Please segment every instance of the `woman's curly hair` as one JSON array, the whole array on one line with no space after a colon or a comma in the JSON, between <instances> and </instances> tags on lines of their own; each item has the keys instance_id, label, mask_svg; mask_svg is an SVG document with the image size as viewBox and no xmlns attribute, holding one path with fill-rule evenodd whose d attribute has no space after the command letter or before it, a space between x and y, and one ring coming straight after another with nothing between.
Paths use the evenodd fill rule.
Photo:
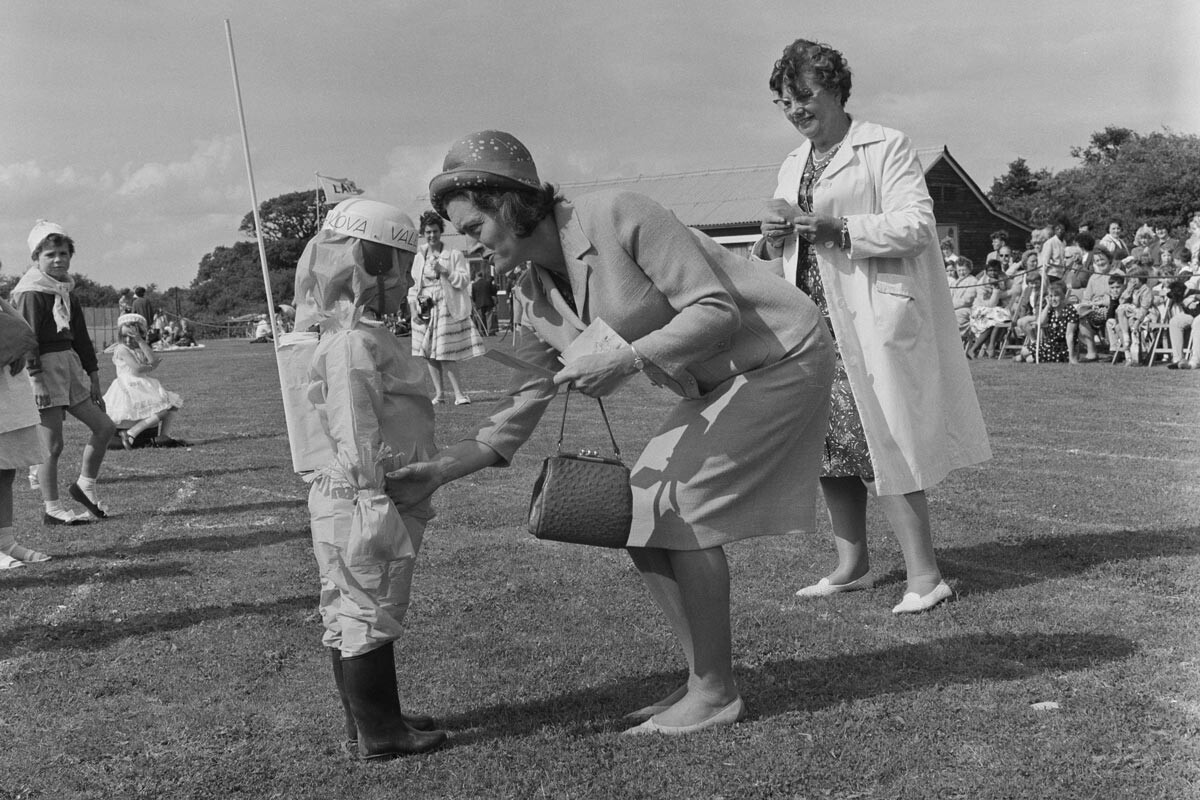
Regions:
<instances>
[{"instance_id":1,"label":"woman's curly hair","mask_svg":"<svg viewBox=\"0 0 1200 800\"><path fill-rule=\"evenodd\" d=\"M838 95L843 107L849 98L852 84L851 73L847 62L842 53L825 44L798 38L783 50L782 58L775 62L769 82L770 89L777 95L782 95L785 88L796 94L802 90L801 81L808 76L819 86Z\"/></svg>"}]
</instances>

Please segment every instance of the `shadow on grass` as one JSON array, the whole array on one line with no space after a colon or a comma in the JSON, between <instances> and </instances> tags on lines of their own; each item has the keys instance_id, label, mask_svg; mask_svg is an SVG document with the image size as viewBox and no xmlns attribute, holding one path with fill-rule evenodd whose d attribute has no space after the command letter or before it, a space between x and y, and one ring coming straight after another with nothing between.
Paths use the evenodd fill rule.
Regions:
<instances>
[{"instance_id":1,"label":"shadow on grass","mask_svg":"<svg viewBox=\"0 0 1200 800\"><path fill-rule=\"evenodd\" d=\"M168 518L179 517L205 516L246 512L280 508L307 508L307 497L298 497L293 499L269 501L222 506L205 506L193 508L184 508L153 512L152 516Z\"/></svg>"},{"instance_id":2,"label":"shadow on grass","mask_svg":"<svg viewBox=\"0 0 1200 800\"><path fill-rule=\"evenodd\" d=\"M118 641L141 636L185 629L208 622L249 615L273 616L283 613L302 611L315 611L318 597L314 593L259 603L235 603L228 605L187 608L160 614L127 615L121 621L99 618L77 618L54 625L23 625L0 637L0 652L14 655L65 650L86 651L102 649Z\"/></svg>"},{"instance_id":3,"label":"shadow on grass","mask_svg":"<svg viewBox=\"0 0 1200 800\"><path fill-rule=\"evenodd\" d=\"M291 540L308 540L311 534L308 527L288 530L266 529L237 534L215 534L200 536L183 536L159 539L129 546L117 545L109 548L76 552L54 558L63 560L85 558L112 558L149 556L187 551L222 552L265 547Z\"/></svg>"},{"instance_id":4,"label":"shadow on grass","mask_svg":"<svg viewBox=\"0 0 1200 800\"><path fill-rule=\"evenodd\" d=\"M938 550L938 559L945 574L959 581L960 592L965 596L1019 587L1042 581L1073 576L1107 563L1149 558L1200 555L1200 528L1190 527L1161 530L1148 529L1028 538L983 543L966 547L951 547Z\"/></svg>"},{"instance_id":5,"label":"shadow on grass","mask_svg":"<svg viewBox=\"0 0 1200 800\"><path fill-rule=\"evenodd\" d=\"M194 470L187 470L171 476L171 479L212 477L247 472L259 472L264 470L277 469L282 465L276 462L256 464L235 467ZM162 481L164 476L160 473L130 473L111 477L106 472L102 480L104 484L129 482L141 484Z\"/></svg>"},{"instance_id":6,"label":"shadow on grass","mask_svg":"<svg viewBox=\"0 0 1200 800\"><path fill-rule=\"evenodd\" d=\"M1130 639L1101 633L1015 634L972 634L820 659L785 659L738 671L738 681L750 711L750 721L795 712L811 713L846 702L936 686L1017 680L1047 672L1067 672L1127 658L1137 649ZM633 725L620 717L639 703L647 703L670 692L680 681L680 672L631 677L602 687L559 695L540 702L488 706L463 714L439 719L448 729L470 729L452 737L451 745L464 745L486 740L529 735L543 727L558 726L580 719L608 718L602 722L579 723L576 735L619 731Z\"/></svg>"},{"instance_id":7,"label":"shadow on grass","mask_svg":"<svg viewBox=\"0 0 1200 800\"><path fill-rule=\"evenodd\" d=\"M76 586L88 583L123 583L132 580L161 578L192 574L188 565L182 562L154 564L130 564L104 569L101 579L97 579L96 567L84 568L71 568L48 571L37 565L30 569L21 569L16 574L6 575L0 586L10 591L34 587L65 586ZM53 562L64 561L75 556L56 556Z\"/></svg>"}]
</instances>

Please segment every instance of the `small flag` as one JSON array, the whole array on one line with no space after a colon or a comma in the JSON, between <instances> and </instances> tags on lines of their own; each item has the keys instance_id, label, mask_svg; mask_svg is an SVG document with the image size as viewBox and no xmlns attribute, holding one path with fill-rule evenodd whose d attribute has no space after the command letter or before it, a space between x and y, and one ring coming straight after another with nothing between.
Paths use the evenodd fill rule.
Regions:
<instances>
[{"instance_id":1,"label":"small flag","mask_svg":"<svg viewBox=\"0 0 1200 800\"><path fill-rule=\"evenodd\" d=\"M353 181L347 178L336 178L324 176L317 172L317 177L325 194L326 202L332 202L363 194L363 190L359 189Z\"/></svg>"}]
</instances>

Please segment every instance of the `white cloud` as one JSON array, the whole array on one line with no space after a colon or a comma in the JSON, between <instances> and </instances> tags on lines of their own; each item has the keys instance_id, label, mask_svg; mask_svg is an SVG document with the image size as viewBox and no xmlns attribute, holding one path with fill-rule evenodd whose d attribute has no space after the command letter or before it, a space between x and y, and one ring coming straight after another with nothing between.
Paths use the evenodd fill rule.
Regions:
<instances>
[{"instance_id":1,"label":"white cloud","mask_svg":"<svg viewBox=\"0 0 1200 800\"><path fill-rule=\"evenodd\" d=\"M161 189L168 189L176 191L193 187L201 187L209 180L215 177L224 177L233 162L237 149L236 137L221 137L195 143L195 150L188 160L171 162L165 164L155 162L147 163L129 172L116 193L121 196L135 196Z\"/></svg>"}]
</instances>

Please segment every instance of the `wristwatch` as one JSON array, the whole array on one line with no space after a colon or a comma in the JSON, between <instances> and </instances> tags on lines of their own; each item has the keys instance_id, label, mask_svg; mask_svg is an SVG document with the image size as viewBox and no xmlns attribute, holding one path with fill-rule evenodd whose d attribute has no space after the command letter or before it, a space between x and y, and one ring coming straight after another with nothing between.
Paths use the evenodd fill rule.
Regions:
<instances>
[{"instance_id":1,"label":"wristwatch","mask_svg":"<svg viewBox=\"0 0 1200 800\"><path fill-rule=\"evenodd\" d=\"M645 362L643 358L631 344L630 348L634 356L633 365L636 371L642 372L645 367Z\"/></svg>"}]
</instances>

